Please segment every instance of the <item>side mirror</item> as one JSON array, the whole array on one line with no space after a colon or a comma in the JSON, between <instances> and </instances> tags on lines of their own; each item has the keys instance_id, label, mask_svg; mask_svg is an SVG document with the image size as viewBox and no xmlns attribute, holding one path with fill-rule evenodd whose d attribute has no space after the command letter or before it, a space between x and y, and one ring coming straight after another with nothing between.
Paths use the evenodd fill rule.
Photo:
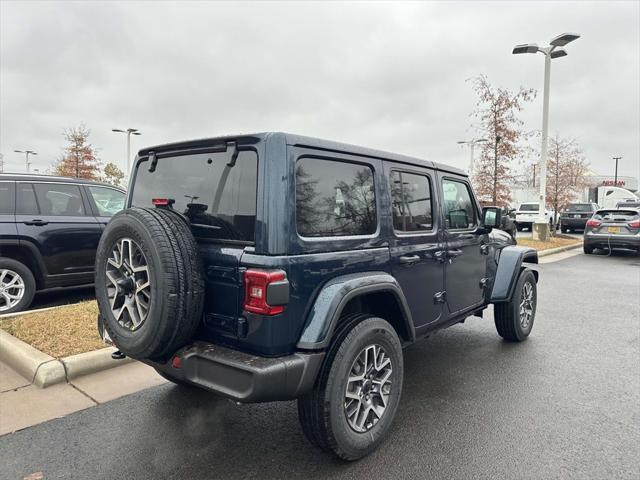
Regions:
<instances>
[{"instance_id":1,"label":"side mirror","mask_svg":"<svg viewBox=\"0 0 640 480\"><path fill-rule=\"evenodd\" d=\"M500 226L500 210L502 209L495 207L485 207L482 212L483 216L483 226L488 232L492 229Z\"/></svg>"}]
</instances>

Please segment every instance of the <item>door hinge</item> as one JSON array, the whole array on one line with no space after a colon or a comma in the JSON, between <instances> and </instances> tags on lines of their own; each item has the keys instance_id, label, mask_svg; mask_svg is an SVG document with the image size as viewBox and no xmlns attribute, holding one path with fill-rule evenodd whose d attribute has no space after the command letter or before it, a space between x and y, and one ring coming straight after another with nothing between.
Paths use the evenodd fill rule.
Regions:
<instances>
[{"instance_id":1,"label":"door hinge","mask_svg":"<svg viewBox=\"0 0 640 480\"><path fill-rule=\"evenodd\" d=\"M482 278L479 283L480 288L483 289L487 288L489 280L488 278Z\"/></svg>"},{"instance_id":2,"label":"door hinge","mask_svg":"<svg viewBox=\"0 0 640 480\"><path fill-rule=\"evenodd\" d=\"M434 296L434 303L445 303L446 299L446 291L441 291L443 292L437 292Z\"/></svg>"}]
</instances>

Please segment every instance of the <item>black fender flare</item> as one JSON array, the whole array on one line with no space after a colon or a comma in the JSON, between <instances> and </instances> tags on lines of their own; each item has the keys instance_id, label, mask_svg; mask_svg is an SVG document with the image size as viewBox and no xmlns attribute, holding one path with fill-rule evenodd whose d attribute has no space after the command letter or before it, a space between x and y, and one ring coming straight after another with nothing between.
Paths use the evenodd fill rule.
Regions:
<instances>
[{"instance_id":1,"label":"black fender flare","mask_svg":"<svg viewBox=\"0 0 640 480\"><path fill-rule=\"evenodd\" d=\"M523 263L538 264L538 254L536 250L528 247L514 246L508 246L501 249L498 261L497 267L490 298L491 303L507 302L511 300ZM536 282L538 281L538 272L534 271Z\"/></svg>"},{"instance_id":2,"label":"black fender flare","mask_svg":"<svg viewBox=\"0 0 640 480\"><path fill-rule=\"evenodd\" d=\"M415 329L408 305L399 283L393 276L385 272L368 272L340 276L331 280L321 288L308 315L302 334L297 344L298 349L313 350L326 348L329 344L344 308L350 300L360 295L376 292L389 292L396 298L403 318L401 319L412 342L415 341Z\"/></svg>"}]
</instances>

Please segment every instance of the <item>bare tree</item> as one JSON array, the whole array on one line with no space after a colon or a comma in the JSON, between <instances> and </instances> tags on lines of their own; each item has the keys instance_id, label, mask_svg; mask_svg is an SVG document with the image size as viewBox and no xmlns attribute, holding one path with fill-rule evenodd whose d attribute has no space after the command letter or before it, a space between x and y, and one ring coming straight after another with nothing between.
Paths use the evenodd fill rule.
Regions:
<instances>
[{"instance_id":1,"label":"bare tree","mask_svg":"<svg viewBox=\"0 0 640 480\"><path fill-rule=\"evenodd\" d=\"M576 199L586 186L586 176L588 165L581 149L574 139L562 138L557 134L549 139L547 163L547 179L546 200L547 204L552 205L556 216L553 223L557 223L558 212Z\"/></svg>"},{"instance_id":2,"label":"bare tree","mask_svg":"<svg viewBox=\"0 0 640 480\"><path fill-rule=\"evenodd\" d=\"M522 87L515 93L507 89L492 86L485 75L481 75L472 79L473 88L478 96L477 106L470 116L478 121L475 127L481 136L489 141L482 144L482 149L472 181L476 192L481 200L500 206L507 206L511 200L511 194L509 185L512 181L511 164L521 153L524 147L520 145L521 139L529 134L521 129L523 123L516 114L521 111L525 103L535 99L536 90Z\"/></svg>"},{"instance_id":3,"label":"bare tree","mask_svg":"<svg viewBox=\"0 0 640 480\"><path fill-rule=\"evenodd\" d=\"M57 175L96 180L100 180L100 162L96 154L96 149L87 141L91 131L84 124L80 124L78 127L74 127L64 130L63 135L68 143L61 158L56 163L53 167L54 173Z\"/></svg>"}]
</instances>

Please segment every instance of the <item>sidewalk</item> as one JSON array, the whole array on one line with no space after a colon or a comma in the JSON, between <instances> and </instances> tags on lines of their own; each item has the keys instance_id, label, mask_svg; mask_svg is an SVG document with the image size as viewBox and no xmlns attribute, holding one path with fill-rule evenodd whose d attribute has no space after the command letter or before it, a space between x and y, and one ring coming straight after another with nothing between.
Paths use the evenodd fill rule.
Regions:
<instances>
[{"instance_id":1,"label":"sidewalk","mask_svg":"<svg viewBox=\"0 0 640 480\"><path fill-rule=\"evenodd\" d=\"M135 362L77 378L68 383L57 384L44 389L37 387L6 365L0 362L0 436L19 430L84 409L148 388L162 384L167 382L156 373L154 369L142 363Z\"/></svg>"}]
</instances>

